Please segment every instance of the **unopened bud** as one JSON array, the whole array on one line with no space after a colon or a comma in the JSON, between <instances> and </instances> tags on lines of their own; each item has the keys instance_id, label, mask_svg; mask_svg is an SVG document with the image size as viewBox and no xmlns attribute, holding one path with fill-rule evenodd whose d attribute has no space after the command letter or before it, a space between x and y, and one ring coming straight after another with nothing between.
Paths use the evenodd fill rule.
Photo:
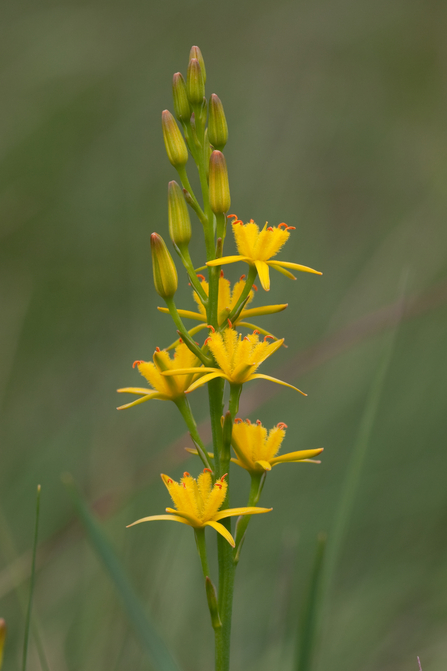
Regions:
<instances>
[{"instance_id":1,"label":"unopened bud","mask_svg":"<svg viewBox=\"0 0 447 671\"><path fill-rule=\"evenodd\" d=\"M205 92L205 83L201 67L199 62L196 58L192 58L189 63L187 73L187 81L186 85L188 98L192 105L202 105Z\"/></svg>"},{"instance_id":2,"label":"unopened bud","mask_svg":"<svg viewBox=\"0 0 447 671\"><path fill-rule=\"evenodd\" d=\"M212 152L210 159L209 186L209 193L211 209L216 214L224 213L228 211L231 203L227 169L225 157L221 152L216 150Z\"/></svg>"},{"instance_id":3,"label":"unopened bud","mask_svg":"<svg viewBox=\"0 0 447 671\"><path fill-rule=\"evenodd\" d=\"M189 57L189 61L190 60L194 58L198 60L202 71L202 74L203 78L205 84L206 82L206 72L205 65L202 53L199 47L197 46L193 46L190 51Z\"/></svg>"},{"instance_id":4,"label":"unopened bud","mask_svg":"<svg viewBox=\"0 0 447 671\"><path fill-rule=\"evenodd\" d=\"M169 229L171 240L180 248L188 245L192 235L190 218L182 189L176 181L170 181L168 187L168 207Z\"/></svg>"},{"instance_id":5,"label":"unopened bud","mask_svg":"<svg viewBox=\"0 0 447 671\"><path fill-rule=\"evenodd\" d=\"M208 126L209 140L216 150L223 150L228 140L228 128L222 103L218 96L216 94L212 94L210 99L209 108L209 119Z\"/></svg>"},{"instance_id":6,"label":"unopened bud","mask_svg":"<svg viewBox=\"0 0 447 671\"><path fill-rule=\"evenodd\" d=\"M4 619L0 618L0 670L2 666L3 658L4 647L6 636L6 624Z\"/></svg>"},{"instance_id":7,"label":"unopened bud","mask_svg":"<svg viewBox=\"0 0 447 671\"><path fill-rule=\"evenodd\" d=\"M173 93L174 109L177 119L183 122L189 121L191 114L191 108L188 99L185 80L180 72L174 74L173 79Z\"/></svg>"},{"instance_id":8,"label":"unopened bud","mask_svg":"<svg viewBox=\"0 0 447 671\"><path fill-rule=\"evenodd\" d=\"M216 588L208 576L207 576L205 580L206 592L208 604L209 609L211 617L212 625L214 629L220 628L222 625L218 611L217 596Z\"/></svg>"},{"instance_id":9,"label":"unopened bud","mask_svg":"<svg viewBox=\"0 0 447 671\"><path fill-rule=\"evenodd\" d=\"M164 110L162 114L162 124L164 141L168 157L171 163L175 167L182 167L187 163L188 157L188 151L184 140L180 130L172 114L168 110Z\"/></svg>"},{"instance_id":10,"label":"unopened bud","mask_svg":"<svg viewBox=\"0 0 447 671\"><path fill-rule=\"evenodd\" d=\"M153 269L154 284L157 292L163 299L169 299L173 297L177 289L178 283L178 278L175 265L171 256L162 237L156 233L151 234L151 246Z\"/></svg>"}]
</instances>

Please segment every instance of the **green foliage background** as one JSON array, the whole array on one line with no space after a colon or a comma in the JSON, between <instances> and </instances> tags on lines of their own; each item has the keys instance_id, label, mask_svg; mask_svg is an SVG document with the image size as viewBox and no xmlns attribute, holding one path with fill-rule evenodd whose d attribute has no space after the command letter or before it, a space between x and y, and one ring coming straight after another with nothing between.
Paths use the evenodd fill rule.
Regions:
<instances>
[{"instance_id":1,"label":"green foliage background","mask_svg":"<svg viewBox=\"0 0 447 671\"><path fill-rule=\"evenodd\" d=\"M330 530L367 396L393 320L402 276L407 274L406 305L376 419L352 517L327 604L315 671L412 671L419 653L424 671L444 671L447 658L446 338L447 334L446 56L445 39L446 4L432 0L359 0L137 2L24 0L3 3L0 41L2 94L0 298L1 304L0 614L10 625L4 670L19 670L24 620L15 589L28 585L36 483L43 484L35 611L51 671L151 669L127 622L109 580L86 541L60 476L69 470L99 516L136 589L185 671L206 671L212 666L212 636L191 529L162 523L125 530L135 518L163 511L169 500L158 473L179 474L199 467L182 449L189 443L174 405L155 401L118 414L116 388L140 383L131 362L150 357L156 345L167 346L175 336L168 317L157 313L158 298L152 286L149 237L153 229L167 237L167 182L176 176L164 152L159 113L171 104L171 75L186 68L190 45L200 44L208 69L207 93L216 92L223 101L231 133L226 152L234 212L243 219L297 226L282 257L323 270L323 278L301 275L295 284L275 272L270 295L258 293L257 302L289 302L288 311L262 321L290 345L265 366L266 373L286 369L286 379L308 392L308 399L261 382L248 385L241 411L269 426L283 420L289 427L284 450L325 446L322 466L281 465L270 474L261 502L274 508L273 514L253 521L238 570L233 643L233 671L292 670L298 618L319 531ZM200 389L191 400L198 420L206 419L206 393ZM186 276L182 274L177 305L192 305ZM233 504L245 505L246 473L235 474L241 489ZM225 275L235 280L246 269L230 266ZM41 668L31 644L29 669ZM202 244L191 249L197 265L201 262Z\"/></svg>"}]
</instances>

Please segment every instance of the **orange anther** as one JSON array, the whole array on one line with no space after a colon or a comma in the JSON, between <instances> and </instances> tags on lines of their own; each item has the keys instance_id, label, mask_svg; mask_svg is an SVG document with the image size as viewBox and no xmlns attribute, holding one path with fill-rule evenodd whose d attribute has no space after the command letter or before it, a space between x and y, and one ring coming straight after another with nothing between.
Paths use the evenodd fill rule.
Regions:
<instances>
[{"instance_id":1,"label":"orange anther","mask_svg":"<svg viewBox=\"0 0 447 671\"><path fill-rule=\"evenodd\" d=\"M230 329L234 328L233 327L233 326L232 322L228 319L227 319L229 326Z\"/></svg>"},{"instance_id":2,"label":"orange anther","mask_svg":"<svg viewBox=\"0 0 447 671\"><path fill-rule=\"evenodd\" d=\"M160 352L161 351L159 347L157 345L156 350L158 352Z\"/></svg>"},{"instance_id":3,"label":"orange anther","mask_svg":"<svg viewBox=\"0 0 447 671\"><path fill-rule=\"evenodd\" d=\"M222 483L224 480L228 475L228 473L225 473L220 479Z\"/></svg>"},{"instance_id":4,"label":"orange anther","mask_svg":"<svg viewBox=\"0 0 447 671\"><path fill-rule=\"evenodd\" d=\"M183 488L187 489L186 488L186 486L184 482L182 484Z\"/></svg>"},{"instance_id":5,"label":"orange anther","mask_svg":"<svg viewBox=\"0 0 447 671\"><path fill-rule=\"evenodd\" d=\"M262 425L262 422L258 419L257 418L256 423L259 427L260 426Z\"/></svg>"},{"instance_id":6,"label":"orange anther","mask_svg":"<svg viewBox=\"0 0 447 671\"><path fill-rule=\"evenodd\" d=\"M218 489L222 489L222 484L218 482L216 482L214 486L220 488Z\"/></svg>"},{"instance_id":7,"label":"orange anther","mask_svg":"<svg viewBox=\"0 0 447 671\"><path fill-rule=\"evenodd\" d=\"M284 226L286 230L288 227L289 226L285 223L283 222L278 225L278 229L281 229L282 226Z\"/></svg>"},{"instance_id":8,"label":"orange anther","mask_svg":"<svg viewBox=\"0 0 447 671\"><path fill-rule=\"evenodd\" d=\"M211 338L209 337L205 339L204 344L205 346L210 339L211 341Z\"/></svg>"},{"instance_id":9,"label":"orange anther","mask_svg":"<svg viewBox=\"0 0 447 671\"><path fill-rule=\"evenodd\" d=\"M206 277L205 279L204 275L200 274L197 274L197 277L202 281L206 281Z\"/></svg>"},{"instance_id":10,"label":"orange anther","mask_svg":"<svg viewBox=\"0 0 447 671\"><path fill-rule=\"evenodd\" d=\"M246 276L244 273L239 279L239 281L241 281L245 279L246 277Z\"/></svg>"},{"instance_id":11,"label":"orange anther","mask_svg":"<svg viewBox=\"0 0 447 671\"><path fill-rule=\"evenodd\" d=\"M257 285L253 284L252 287L255 291L258 291L258 289Z\"/></svg>"},{"instance_id":12,"label":"orange anther","mask_svg":"<svg viewBox=\"0 0 447 671\"><path fill-rule=\"evenodd\" d=\"M185 471L183 475L185 477L190 477L190 473Z\"/></svg>"},{"instance_id":13,"label":"orange anther","mask_svg":"<svg viewBox=\"0 0 447 671\"><path fill-rule=\"evenodd\" d=\"M212 473L212 470L209 468L205 468L204 467L203 472L207 472Z\"/></svg>"},{"instance_id":14,"label":"orange anther","mask_svg":"<svg viewBox=\"0 0 447 671\"><path fill-rule=\"evenodd\" d=\"M251 425L251 422L248 418L245 420L247 424Z\"/></svg>"},{"instance_id":15,"label":"orange anther","mask_svg":"<svg viewBox=\"0 0 447 671\"><path fill-rule=\"evenodd\" d=\"M173 482L174 482L172 478L168 478L167 480L168 484L173 484Z\"/></svg>"},{"instance_id":16,"label":"orange anther","mask_svg":"<svg viewBox=\"0 0 447 671\"><path fill-rule=\"evenodd\" d=\"M277 428L281 429L285 429L288 428L286 424L283 422L281 422L277 424Z\"/></svg>"},{"instance_id":17,"label":"orange anther","mask_svg":"<svg viewBox=\"0 0 447 671\"><path fill-rule=\"evenodd\" d=\"M237 215L233 214L228 214L230 215L227 215L228 220L230 218L234 218L236 220L238 219Z\"/></svg>"},{"instance_id":18,"label":"orange anther","mask_svg":"<svg viewBox=\"0 0 447 671\"><path fill-rule=\"evenodd\" d=\"M240 418L235 418L234 423L236 424L241 423L244 421Z\"/></svg>"},{"instance_id":19,"label":"orange anther","mask_svg":"<svg viewBox=\"0 0 447 671\"><path fill-rule=\"evenodd\" d=\"M249 341L249 340L248 336L246 336L242 339L245 341Z\"/></svg>"},{"instance_id":20,"label":"orange anther","mask_svg":"<svg viewBox=\"0 0 447 671\"><path fill-rule=\"evenodd\" d=\"M183 339L181 338L180 337L178 342L182 344L183 343Z\"/></svg>"},{"instance_id":21,"label":"orange anther","mask_svg":"<svg viewBox=\"0 0 447 671\"><path fill-rule=\"evenodd\" d=\"M132 368L136 368L134 367L137 366L143 363L143 361L137 360L136 362L135 360L132 366Z\"/></svg>"},{"instance_id":22,"label":"orange anther","mask_svg":"<svg viewBox=\"0 0 447 671\"><path fill-rule=\"evenodd\" d=\"M211 325L207 325L208 326L206 327L210 329L212 333L215 333L215 328Z\"/></svg>"},{"instance_id":23,"label":"orange anther","mask_svg":"<svg viewBox=\"0 0 447 671\"><path fill-rule=\"evenodd\" d=\"M266 335L264 338L264 342L268 339L276 340L276 338L274 336L270 335Z\"/></svg>"},{"instance_id":24,"label":"orange anther","mask_svg":"<svg viewBox=\"0 0 447 671\"><path fill-rule=\"evenodd\" d=\"M273 231L273 227L269 226L267 229L267 231Z\"/></svg>"},{"instance_id":25,"label":"orange anther","mask_svg":"<svg viewBox=\"0 0 447 671\"><path fill-rule=\"evenodd\" d=\"M287 230L296 230L296 227L292 226L289 226L288 225Z\"/></svg>"},{"instance_id":26,"label":"orange anther","mask_svg":"<svg viewBox=\"0 0 447 671\"><path fill-rule=\"evenodd\" d=\"M220 272L220 277L223 278L224 276L224 272L222 269Z\"/></svg>"},{"instance_id":27,"label":"orange anther","mask_svg":"<svg viewBox=\"0 0 447 671\"><path fill-rule=\"evenodd\" d=\"M250 219L250 223L255 223L253 219Z\"/></svg>"},{"instance_id":28,"label":"orange anther","mask_svg":"<svg viewBox=\"0 0 447 671\"><path fill-rule=\"evenodd\" d=\"M253 331L254 336L255 335L257 334L258 336L260 333L260 331L256 329Z\"/></svg>"}]
</instances>

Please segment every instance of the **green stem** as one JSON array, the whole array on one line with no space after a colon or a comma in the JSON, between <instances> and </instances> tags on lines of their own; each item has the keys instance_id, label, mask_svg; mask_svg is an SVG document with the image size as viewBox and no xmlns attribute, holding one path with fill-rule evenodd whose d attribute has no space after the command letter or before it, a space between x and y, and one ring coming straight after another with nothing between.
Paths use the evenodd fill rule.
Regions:
<instances>
[{"instance_id":1,"label":"green stem","mask_svg":"<svg viewBox=\"0 0 447 671\"><path fill-rule=\"evenodd\" d=\"M198 431L196 423L188 400L184 394L176 399L175 402L186 424L190 434L197 448L200 457L205 467L213 471L210 465L206 451Z\"/></svg>"},{"instance_id":2,"label":"green stem","mask_svg":"<svg viewBox=\"0 0 447 671\"><path fill-rule=\"evenodd\" d=\"M199 346L195 343L189 334L180 317L174 302L172 298L165 299L170 314L183 340L188 347L200 360L205 366L209 366L212 362L203 352Z\"/></svg>"},{"instance_id":3,"label":"green stem","mask_svg":"<svg viewBox=\"0 0 447 671\"><path fill-rule=\"evenodd\" d=\"M236 305L228 316L228 318L231 322L235 321L235 317L238 317L238 312L242 305L249 295L252 288L257 275L257 271L255 265L250 265L249 270L244 289L243 290Z\"/></svg>"},{"instance_id":4,"label":"green stem","mask_svg":"<svg viewBox=\"0 0 447 671\"><path fill-rule=\"evenodd\" d=\"M185 167L182 166L177 168L178 173L183 187L189 193L190 197L187 202L189 202L192 208L193 208L202 224L205 226L206 217L195 196L189 181Z\"/></svg>"},{"instance_id":5,"label":"green stem","mask_svg":"<svg viewBox=\"0 0 447 671\"><path fill-rule=\"evenodd\" d=\"M264 471L263 473L251 472L251 487L247 507L255 507L259 501L262 490L264 485L266 474ZM234 560L235 564L239 563L241 549L244 541L247 528L251 518L251 515L244 515L239 518L236 527L236 536L235 540L236 544Z\"/></svg>"},{"instance_id":6,"label":"green stem","mask_svg":"<svg viewBox=\"0 0 447 671\"><path fill-rule=\"evenodd\" d=\"M200 557L203 575L205 579L210 576L210 572L208 563L204 528L194 528L195 538L199 555Z\"/></svg>"},{"instance_id":7,"label":"green stem","mask_svg":"<svg viewBox=\"0 0 447 671\"><path fill-rule=\"evenodd\" d=\"M176 245L174 243L174 247L180 258L187 272L193 286L201 301L206 309L208 302L208 297L203 288L196 274L190 255L188 247L181 249Z\"/></svg>"}]
</instances>

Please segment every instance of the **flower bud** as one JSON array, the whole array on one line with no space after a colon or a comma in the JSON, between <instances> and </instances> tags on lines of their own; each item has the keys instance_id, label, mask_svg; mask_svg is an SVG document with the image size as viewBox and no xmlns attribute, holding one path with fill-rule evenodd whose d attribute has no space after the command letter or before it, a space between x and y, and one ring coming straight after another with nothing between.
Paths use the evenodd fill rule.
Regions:
<instances>
[{"instance_id":1,"label":"flower bud","mask_svg":"<svg viewBox=\"0 0 447 671\"><path fill-rule=\"evenodd\" d=\"M188 157L188 151L183 137L173 116L168 110L164 110L162 114L162 124L164 141L168 157L171 163L175 167L182 167L187 163Z\"/></svg>"},{"instance_id":2,"label":"flower bud","mask_svg":"<svg viewBox=\"0 0 447 671\"><path fill-rule=\"evenodd\" d=\"M189 121L191 114L191 110L187 94L185 81L181 73L179 72L174 74L173 79L173 93L174 109L177 119L183 122Z\"/></svg>"},{"instance_id":3,"label":"flower bud","mask_svg":"<svg viewBox=\"0 0 447 671\"><path fill-rule=\"evenodd\" d=\"M227 169L225 157L221 152L216 150L212 152L210 159L209 186L209 193L211 209L216 214L228 212L231 203Z\"/></svg>"},{"instance_id":4,"label":"flower bud","mask_svg":"<svg viewBox=\"0 0 447 671\"><path fill-rule=\"evenodd\" d=\"M216 150L223 150L228 140L228 128L223 108L222 102L216 94L212 94L210 99L209 108L209 119L208 126L209 140Z\"/></svg>"},{"instance_id":5,"label":"flower bud","mask_svg":"<svg viewBox=\"0 0 447 671\"><path fill-rule=\"evenodd\" d=\"M158 294L165 299L169 299L173 297L177 289L178 283L178 278L175 265L171 256L162 237L156 233L151 234L151 246L154 282L155 288Z\"/></svg>"},{"instance_id":6,"label":"flower bud","mask_svg":"<svg viewBox=\"0 0 447 671\"><path fill-rule=\"evenodd\" d=\"M190 51L189 57L189 61L190 60L194 58L198 60L200 65L204 82L205 84L206 82L206 72L205 65L202 53L199 47L197 46L193 46Z\"/></svg>"},{"instance_id":7,"label":"flower bud","mask_svg":"<svg viewBox=\"0 0 447 671\"><path fill-rule=\"evenodd\" d=\"M3 656L4 646L6 635L6 624L4 619L0 618L0 670L2 666Z\"/></svg>"},{"instance_id":8,"label":"flower bud","mask_svg":"<svg viewBox=\"0 0 447 671\"><path fill-rule=\"evenodd\" d=\"M192 58L189 63L187 73L187 81L186 85L188 98L192 105L202 105L205 92L205 84L203 74L199 62L196 58Z\"/></svg>"},{"instance_id":9,"label":"flower bud","mask_svg":"<svg viewBox=\"0 0 447 671\"><path fill-rule=\"evenodd\" d=\"M192 235L190 218L182 189L176 181L170 181L168 187L168 207L169 229L170 235L172 242L180 248L188 245Z\"/></svg>"}]
</instances>

